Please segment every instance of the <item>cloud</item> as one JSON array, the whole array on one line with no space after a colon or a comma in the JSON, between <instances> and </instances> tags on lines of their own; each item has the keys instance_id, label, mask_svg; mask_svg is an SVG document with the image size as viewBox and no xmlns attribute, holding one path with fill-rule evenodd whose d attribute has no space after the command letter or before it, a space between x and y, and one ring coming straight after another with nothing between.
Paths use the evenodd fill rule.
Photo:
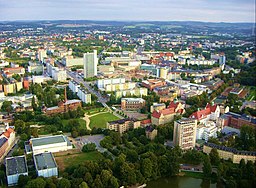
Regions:
<instances>
[{"instance_id":1,"label":"cloud","mask_svg":"<svg viewBox=\"0 0 256 188\"><path fill-rule=\"evenodd\" d=\"M176 20L189 20L210 21L243 22L255 22L255 4L254 0L7 0L0 0L0 20L39 20L48 19L52 20L57 19L81 19L104 20L165 20L169 21Z\"/></svg>"}]
</instances>

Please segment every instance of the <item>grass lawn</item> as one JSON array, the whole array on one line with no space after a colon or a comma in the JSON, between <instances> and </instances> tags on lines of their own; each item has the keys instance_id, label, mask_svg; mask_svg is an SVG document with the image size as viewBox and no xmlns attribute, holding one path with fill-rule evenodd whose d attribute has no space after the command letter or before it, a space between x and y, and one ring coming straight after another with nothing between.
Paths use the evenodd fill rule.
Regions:
<instances>
[{"instance_id":1,"label":"grass lawn","mask_svg":"<svg viewBox=\"0 0 256 188\"><path fill-rule=\"evenodd\" d=\"M87 110L85 110L86 114L88 115L92 115L97 113L106 111L106 109L102 107L98 108L95 108Z\"/></svg>"},{"instance_id":2,"label":"grass lawn","mask_svg":"<svg viewBox=\"0 0 256 188\"><path fill-rule=\"evenodd\" d=\"M184 174L184 176L196 178L201 179L204 177L204 174L200 172L196 172L182 171Z\"/></svg>"},{"instance_id":3,"label":"grass lawn","mask_svg":"<svg viewBox=\"0 0 256 188\"><path fill-rule=\"evenodd\" d=\"M80 124L80 125L82 128L86 128L86 121L82 119L78 118L75 119L78 120ZM70 120L73 120L71 119L69 120L62 120L63 125L66 126L68 125L66 124L68 124Z\"/></svg>"},{"instance_id":4,"label":"grass lawn","mask_svg":"<svg viewBox=\"0 0 256 188\"><path fill-rule=\"evenodd\" d=\"M119 119L119 118L110 113L105 113L101 114L90 117L90 127L93 128L93 127L100 128L106 128L106 125L108 121L120 120Z\"/></svg>"},{"instance_id":5,"label":"grass lawn","mask_svg":"<svg viewBox=\"0 0 256 188\"><path fill-rule=\"evenodd\" d=\"M104 158L101 153L97 151L92 151L94 152L84 153L83 152L79 153L73 154L61 156L56 156L55 159L58 165L60 171L64 171L66 167L74 165L84 164L82 163L86 160L96 161L100 160Z\"/></svg>"}]
</instances>

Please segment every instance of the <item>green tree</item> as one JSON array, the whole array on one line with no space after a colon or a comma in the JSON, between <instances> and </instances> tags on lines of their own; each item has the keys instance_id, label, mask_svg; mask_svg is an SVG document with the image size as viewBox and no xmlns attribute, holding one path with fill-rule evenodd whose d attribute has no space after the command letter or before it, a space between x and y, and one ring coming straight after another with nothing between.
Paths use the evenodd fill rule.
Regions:
<instances>
[{"instance_id":1,"label":"green tree","mask_svg":"<svg viewBox=\"0 0 256 188\"><path fill-rule=\"evenodd\" d=\"M86 182L82 182L79 186L79 188L89 188Z\"/></svg>"},{"instance_id":2,"label":"green tree","mask_svg":"<svg viewBox=\"0 0 256 188\"><path fill-rule=\"evenodd\" d=\"M71 184L69 180L65 178L63 178L60 180L59 181L57 185L58 188L71 188Z\"/></svg>"},{"instance_id":3,"label":"green tree","mask_svg":"<svg viewBox=\"0 0 256 188\"><path fill-rule=\"evenodd\" d=\"M97 150L96 149L96 145L93 143L89 143L85 145L84 145L82 149L83 152L89 152Z\"/></svg>"},{"instance_id":4,"label":"green tree","mask_svg":"<svg viewBox=\"0 0 256 188\"><path fill-rule=\"evenodd\" d=\"M46 183L44 179L40 177L37 178L33 180L29 181L28 182L26 186L26 188L44 188L46 185Z\"/></svg>"},{"instance_id":5,"label":"green tree","mask_svg":"<svg viewBox=\"0 0 256 188\"><path fill-rule=\"evenodd\" d=\"M102 183L99 175L96 175L96 177L92 185L92 188L103 188L104 187Z\"/></svg>"},{"instance_id":6,"label":"green tree","mask_svg":"<svg viewBox=\"0 0 256 188\"><path fill-rule=\"evenodd\" d=\"M212 165L218 166L220 162L220 158L218 152L216 148L213 148L210 153L209 155L210 159Z\"/></svg>"},{"instance_id":7,"label":"green tree","mask_svg":"<svg viewBox=\"0 0 256 188\"><path fill-rule=\"evenodd\" d=\"M205 177L210 177L212 172L212 166L211 165L209 156L206 156L203 163L203 172Z\"/></svg>"},{"instance_id":8,"label":"green tree","mask_svg":"<svg viewBox=\"0 0 256 188\"><path fill-rule=\"evenodd\" d=\"M146 179L148 179L152 176L153 166L153 165L150 159L148 158L142 160L141 168L141 172Z\"/></svg>"},{"instance_id":9,"label":"green tree","mask_svg":"<svg viewBox=\"0 0 256 188\"><path fill-rule=\"evenodd\" d=\"M13 104L12 101L4 101L1 107L1 111L4 112L8 112L9 114L12 110L12 106L11 105Z\"/></svg>"}]
</instances>

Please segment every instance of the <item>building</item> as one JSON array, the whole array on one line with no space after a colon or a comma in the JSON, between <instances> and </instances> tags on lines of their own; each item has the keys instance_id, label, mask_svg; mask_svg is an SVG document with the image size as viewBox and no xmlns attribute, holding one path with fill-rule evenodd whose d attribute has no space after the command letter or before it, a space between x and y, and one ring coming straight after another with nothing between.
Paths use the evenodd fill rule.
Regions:
<instances>
[{"instance_id":1,"label":"building","mask_svg":"<svg viewBox=\"0 0 256 188\"><path fill-rule=\"evenodd\" d=\"M46 50L42 49L39 49L38 52L38 59L40 62L44 62L44 59L47 58Z\"/></svg>"},{"instance_id":2,"label":"building","mask_svg":"<svg viewBox=\"0 0 256 188\"><path fill-rule=\"evenodd\" d=\"M129 82L125 83L111 84L109 84L105 85L105 91L109 92L123 90L130 90L135 88L136 86L136 82Z\"/></svg>"},{"instance_id":3,"label":"building","mask_svg":"<svg viewBox=\"0 0 256 188\"><path fill-rule=\"evenodd\" d=\"M44 70L44 68L43 64L39 63L29 62L28 71L30 73L41 73L42 74Z\"/></svg>"},{"instance_id":4,"label":"building","mask_svg":"<svg viewBox=\"0 0 256 188\"><path fill-rule=\"evenodd\" d=\"M214 121L218 120L218 119L220 115L220 108L216 103L215 105L207 104L205 108L200 110L201 109L197 109L199 110L190 115L190 118L193 118L197 120L198 122L203 123L207 122L209 120L214 120Z\"/></svg>"},{"instance_id":5,"label":"building","mask_svg":"<svg viewBox=\"0 0 256 188\"><path fill-rule=\"evenodd\" d=\"M0 158L1 160L4 155L8 146L8 139L4 137L1 137L0 140Z\"/></svg>"},{"instance_id":6,"label":"building","mask_svg":"<svg viewBox=\"0 0 256 188\"><path fill-rule=\"evenodd\" d=\"M108 65L100 65L102 66L98 66L99 73L100 72L104 74L113 74L115 70L116 69L112 66Z\"/></svg>"},{"instance_id":7,"label":"building","mask_svg":"<svg viewBox=\"0 0 256 188\"><path fill-rule=\"evenodd\" d=\"M81 101L87 104L91 104L91 94L87 92L84 88L79 87L78 90L77 95Z\"/></svg>"},{"instance_id":8,"label":"building","mask_svg":"<svg viewBox=\"0 0 256 188\"><path fill-rule=\"evenodd\" d=\"M165 86L166 84L166 82L162 80L156 79L149 79L145 81L142 81L142 86L147 88L152 91L154 89L157 87Z\"/></svg>"},{"instance_id":9,"label":"building","mask_svg":"<svg viewBox=\"0 0 256 188\"><path fill-rule=\"evenodd\" d=\"M96 81L96 84L99 89L105 89L106 87L106 85L115 84L124 84L125 82L125 78L113 78L109 79L100 79Z\"/></svg>"},{"instance_id":10,"label":"building","mask_svg":"<svg viewBox=\"0 0 256 188\"><path fill-rule=\"evenodd\" d=\"M131 89L121 90L115 92L115 97L118 98L130 96L134 96L139 97L146 96L148 95L148 91L147 88L135 88Z\"/></svg>"},{"instance_id":11,"label":"building","mask_svg":"<svg viewBox=\"0 0 256 188\"><path fill-rule=\"evenodd\" d=\"M57 68L59 67L54 67L52 71L52 76L53 80L56 80L58 82L65 82L67 78L67 75L66 70L62 69Z\"/></svg>"},{"instance_id":12,"label":"building","mask_svg":"<svg viewBox=\"0 0 256 188\"><path fill-rule=\"evenodd\" d=\"M243 159L244 159L246 164L248 161L252 161L254 163L256 160L256 152L254 151L240 151L234 148L226 147L227 146L218 145L211 143L205 143L203 147L203 152L207 154L209 154L213 148L216 148L220 158L226 160L227 160L231 159L233 163L239 164L242 158Z\"/></svg>"},{"instance_id":13,"label":"building","mask_svg":"<svg viewBox=\"0 0 256 188\"><path fill-rule=\"evenodd\" d=\"M66 136L62 135L59 135L55 136L50 136L38 138L34 138L30 139L29 145L31 146L32 151L34 155L41 153L48 152L53 152L66 151L70 149L72 149L72 145Z\"/></svg>"},{"instance_id":14,"label":"building","mask_svg":"<svg viewBox=\"0 0 256 188\"><path fill-rule=\"evenodd\" d=\"M120 133L121 134L129 130L130 129L135 129L141 126L140 123L140 121L136 121L131 119L120 119L122 120L110 121L112 122L107 122L107 129L113 130Z\"/></svg>"},{"instance_id":15,"label":"building","mask_svg":"<svg viewBox=\"0 0 256 188\"><path fill-rule=\"evenodd\" d=\"M151 120L153 125L157 125L157 126L165 124L170 122L173 121L175 116L177 115L181 115L185 113L185 105L179 102L171 102L168 106L167 108L160 110L154 110L151 116Z\"/></svg>"},{"instance_id":16,"label":"building","mask_svg":"<svg viewBox=\"0 0 256 188\"><path fill-rule=\"evenodd\" d=\"M121 101L121 109L126 111L127 109L127 111L131 110L132 111L136 111L142 109L146 104L145 100L141 98L122 98Z\"/></svg>"},{"instance_id":17,"label":"building","mask_svg":"<svg viewBox=\"0 0 256 188\"><path fill-rule=\"evenodd\" d=\"M62 64L67 67L78 66L82 66L84 65L84 61L83 58L75 58L72 56L66 56L68 57L64 57L62 60Z\"/></svg>"},{"instance_id":18,"label":"building","mask_svg":"<svg viewBox=\"0 0 256 188\"><path fill-rule=\"evenodd\" d=\"M84 78L88 78L92 77L97 76L97 67L98 61L97 54L97 50L94 50L93 53L85 53L84 56L83 60L84 66Z\"/></svg>"},{"instance_id":19,"label":"building","mask_svg":"<svg viewBox=\"0 0 256 188\"><path fill-rule=\"evenodd\" d=\"M44 107L43 112L47 115L54 115L60 113L65 113L69 111L73 111L77 109L77 108L82 106L81 104L81 100L74 99L72 100L67 100L66 89L65 87L65 94L64 92L65 98L64 100L59 102L58 105L59 106L49 107L51 108Z\"/></svg>"},{"instance_id":20,"label":"building","mask_svg":"<svg viewBox=\"0 0 256 188\"><path fill-rule=\"evenodd\" d=\"M34 155L33 154L34 162L36 170L38 176L46 177L51 177L53 176L58 177L58 170L56 162L52 153L46 152L48 153L41 153Z\"/></svg>"},{"instance_id":21,"label":"building","mask_svg":"<svg viewBox=\"0 0 256 188\"><path fill-rule=\"evenodd\" d=\"M153 103L152 107L151 105L150 107L150 111L152 114L155 110L158 111L165 109L166 107L165 103Z\"/></svg>"},{"instance_id":22,"label":"building","mask_svg":"<svg viewBox=\"0 0 256 188\"><path fill-rule=\"evenodd\" d=\"M219 122L221 127L229 126L234 128L239 129L244 125L252 126L252 127L256 128L256 118L245 114L242 115L231 112L227 112L220 117L218 122Z\"/></svg>"},{"instance_id":23,"label":"building","mask_svg":"<svg viewBox=\"0 0 256 188\"><path fill-rule=\"evenodd\" d=\"M70 80L69 83L69 88L72 92L77 93L79 88L80 88L80 84L73 80Z\"/></svg>"},{"instance_id":24,"label":"building","mask_svg":"<svg viewBox=\"0 0 256 188\"><path fill-rule=\"evenodd\" d=\"M203 124L199 124L197 127L196 137L197 141L198 139L202 139L206 141L208 141L208 138L211 137L216 138L217 136L218 127L217 127L215 122L211 121L207 121L207 122Z\"/></svg>"},{"instance_id":25,"label":"building","mask_svg":"<svg viewBox=\"0 0 256 188\"><path fill-rule=\"evenodd\" d=\"M195 146L196 140L196 136L197 120L189 118L184 118L174 122L174 128L173 137L173 141L175 146L179 146L182 150L193 149Z\"/></svg>"},{"instance_id":26,"label":"building","mask_svg":"<svg viewBox=\"0 0 256 188\"><path fill-rule=\"evenodd\" d=\"M7 74L5 75L10 74L23 74L21 75L25 74L25 68L23 67L15 67L11 68L4 68L3 70L4 74Z\"/></svg>"},{"instance_id":27,"label":"building","mask_svg":"<svg viewBox=\"0 0 256 188\"><path fill-rule=\"evenodd\" d=\"M28 170L26 162L26 160L25 156L18 156L14 157L6 158L6 173L8 186L12 186L17 184L18 183L18 179L20 175L23 175L28 176Z\"/></svg>"},{"instance_id":28,"label":"building","mask_svg":"<svg viewBox=\"0 0 256 188\"><path fill-rule=\"evenodd\" d=\"M151 126L147 126L145 132L147 138L151 140L154 140L157 135L157 129L155 129Z\"/></svg>"}]
</instances>

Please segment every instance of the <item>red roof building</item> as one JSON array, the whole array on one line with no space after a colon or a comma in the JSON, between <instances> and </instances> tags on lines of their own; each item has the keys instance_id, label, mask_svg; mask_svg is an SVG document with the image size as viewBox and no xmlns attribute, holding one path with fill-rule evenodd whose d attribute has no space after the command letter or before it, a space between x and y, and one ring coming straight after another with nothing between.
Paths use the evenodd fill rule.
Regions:
<instances>
[{"instance_id":1,"label":"red roof building","mask_svg":"<svg viewBox=\"0 0 256 188\"><path fill-rule=\"evenodd\" d=\"M217 119L220 115L220 109L218 105L217 104L213 105L207 104L205 108L197 111L190 115L190 119L191 118L198 120L201 124L201 122L204 122L208 120L217 120Z\"/></svg>"},{"instance_id":2,"label":"red roof building","mask_svg":"<svg viewBox=\"0 0 256 188\"><path fill-rule=\"evenodd\" d=\"M183 104L179 102L171 102L168 106L167 108L160 110L154 110L151 116L151 118L152 124L157 125L162 125L171 122L174 118L175 115L180 115L185 113L184 104Z\"/></svg>"}]
</instances>

